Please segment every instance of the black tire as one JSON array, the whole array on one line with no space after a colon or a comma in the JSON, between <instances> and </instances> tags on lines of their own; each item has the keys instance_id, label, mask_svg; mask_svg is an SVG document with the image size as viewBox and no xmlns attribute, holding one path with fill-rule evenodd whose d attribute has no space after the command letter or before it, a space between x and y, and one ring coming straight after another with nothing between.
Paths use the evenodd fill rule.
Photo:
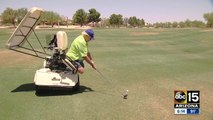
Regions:
<instances>
[{"instance_id":1,"label":"black tire","mask_svg":"<svg viewBox=\"0 0 213 120\"><path fill-rule=\"evenodd\" d=\"M78 74L78 81L74 87L73 88L74 91L78 91L80 87L80 83L79 76Z\"/></svg>"}]
</instances>

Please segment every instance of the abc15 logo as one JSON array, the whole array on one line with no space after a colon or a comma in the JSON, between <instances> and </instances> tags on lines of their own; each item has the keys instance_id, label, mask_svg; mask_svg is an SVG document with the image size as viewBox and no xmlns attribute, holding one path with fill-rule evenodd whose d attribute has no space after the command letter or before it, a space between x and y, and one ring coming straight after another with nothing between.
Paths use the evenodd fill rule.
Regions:
<instances>
[{"instance_id":1,"label":"abc15 logo","mask_svg":"<svg viewBox=\"0 0 213 120\"><path fill-rule=\"evenodd\" d=\"M190 91L184 90L175 90L174 93L174 103L176 104L180 104L195 103L200 103L200 91L196 90L188 90Z\"/></svg>"}]
</instances>

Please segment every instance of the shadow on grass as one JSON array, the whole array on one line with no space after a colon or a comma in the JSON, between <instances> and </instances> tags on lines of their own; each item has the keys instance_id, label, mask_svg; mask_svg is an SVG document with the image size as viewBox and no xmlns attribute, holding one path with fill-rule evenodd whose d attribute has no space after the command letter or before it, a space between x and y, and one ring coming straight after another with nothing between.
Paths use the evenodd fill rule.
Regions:
<instances>
[{"instance_id":1,"label":"shadow on grass","mask_svg":"<svg viewBox=\"0 0 213 120\"><path fill-rule=\"evenodd\" d=\"M12 92L26 92L35 91L35 87L34 83L26 83L28 84L23 84L11 91Z\"/></svg>"},{"instance_id":2,"label":"shadow on grass","mask_svg":"<svg viewBox=\"0 0 213 120\"><path fill-rule=\"evenodd\" d=\"M60 88L54 89L56 88L43 89L42 91L36 92L34 93L38 96L44 97L47 96L54 96L69 95L77 94L85 92L91 92L95 91L91 88L84 86L79 86L79 89L77 90L69 88L70 89L58 89ZM26 83L28 84L23 84L11 91L12 93L19 92L26 92L35 91L35 87L34 83Z\"/></svg>"}]
</instances>

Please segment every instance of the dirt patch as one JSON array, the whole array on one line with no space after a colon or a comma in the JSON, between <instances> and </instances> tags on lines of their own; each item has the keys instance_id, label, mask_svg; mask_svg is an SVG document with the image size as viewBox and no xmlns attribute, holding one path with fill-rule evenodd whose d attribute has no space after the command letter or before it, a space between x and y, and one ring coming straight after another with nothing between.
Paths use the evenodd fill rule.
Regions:
<instances>
[{"instance_id":1,"label":"dirt patch","mask_svg":"<svg viewBox=\"0 0 213 120\"><path fill-rule=\"evenodd\" d=\"M52 27L53 26L49 26L45 25L46 26L43 25L39 25L41 26L36 26L35 30L36 29L88 29L92 28L89 26L82 26L76 25L62 26L58 26L56 25Z\"/></svg>"},{"instance_id":2,"label":"dirt patch","mask_svg":"<svg viewBox=\"0 0 213 120\"><path fill-rule=\"evenodd\" d=\"M204 29L206 30L201 30L201 32L213 32L213 29Z\"/></svg>"},{"instance_id":3,"label":"dirt patch","mask_svg":"<svg viewBox=\"0 0 213 120\"><path fill-rule=\"evenodd\" d=\"M0 51L1 60L0 61L0 66L11 66L21 64L26 64L24 65L28 64L32 64L32 63L34 64L38 62L38 61L39 60L34 57L20 53L9 50L2 50L4 51Z\"/></svg>"},{"instance_id":4,"label":"dirt patch","mask_svg":"<svg viewBox=\"0 0 213 120\"><path fill-rule=\"evenodd\" d=\"M131 32L130 35L137 36L145 36L154 35L158 35L160 33L156 32Z\"/></svg>"},{"instance_id":5,"label":"dirt patch","mask_svg":"<svg viewBox=\"0 0 213 120\"><path fill-rule=\"evenodd\" d=\"M157 41L141 41L137 40L139 41L130 41L131 44L140 45L153 46L159 45L162 44L161 42Z\"/></svg>"}]
</instances>

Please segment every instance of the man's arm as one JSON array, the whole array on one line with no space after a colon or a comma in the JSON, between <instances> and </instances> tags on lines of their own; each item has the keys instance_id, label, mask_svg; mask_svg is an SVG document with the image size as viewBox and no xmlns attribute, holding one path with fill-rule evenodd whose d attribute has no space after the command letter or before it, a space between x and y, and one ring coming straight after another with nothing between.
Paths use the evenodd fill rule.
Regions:
<instances>
[{"instance_id":1,"label":"man's arm","mask_svg":"<svg viewBox=\"0 0 213 120\"><path fill-rule=\"evenodd\" d=\"M92 57L89 51L87 54L87 55L90 59L92 62Z\"/></svg>"},{"instance_id":2,"label":"man's arm","mask_svg":"<svg viewBox=\"0 0 213 120\"><path fill-rule=\"evenodd\" d=\"M91 58L90 60L91 55L89 55L84 57L83 57L86 62L92 66L92 68L96 70L96 66L92 60Z\"/></svg>"}]
</instances>

